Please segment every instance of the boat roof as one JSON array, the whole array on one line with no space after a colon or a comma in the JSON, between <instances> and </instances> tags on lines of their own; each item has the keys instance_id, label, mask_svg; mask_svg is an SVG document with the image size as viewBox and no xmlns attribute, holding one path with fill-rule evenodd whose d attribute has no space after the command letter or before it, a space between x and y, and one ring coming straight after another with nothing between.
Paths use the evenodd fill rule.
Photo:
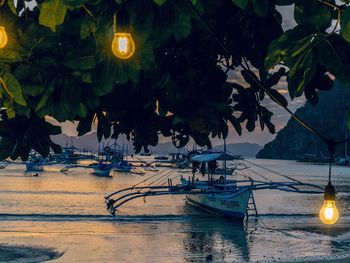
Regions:
<instances>
[{"instance_id":1,"label":"boat roof","mask_svg":"<svg viewBox=\"0 0 350 263\"><path fill-rule=\"evenodd\" d=\"M194 162L209 162L215 160L233 160L234 158L235 157L231 155L226 153L226 154L222 152L220 154L220 152L218 153L211 153L199 154L192 157L191 156L191 161Z\"/></svg>"},{"instance_id":2,"label":"boat roof","mask_svg":"<svg viewBox=\"0 0 350 263\"><path fill-rule=\"evenodd\" d=\"M218 160L221 156L223 154L219 153L210 153L206 154L199 154L192 157L191 156L191 161L194 162L209 162L214 160Z\"/></svg>"}]
</instances>

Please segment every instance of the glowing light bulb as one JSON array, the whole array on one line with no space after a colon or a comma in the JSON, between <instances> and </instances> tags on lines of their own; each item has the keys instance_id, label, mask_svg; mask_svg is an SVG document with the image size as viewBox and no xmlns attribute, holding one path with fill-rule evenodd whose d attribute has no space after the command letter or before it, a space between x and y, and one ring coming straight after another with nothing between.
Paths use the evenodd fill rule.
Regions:
<instances>
[{"instance_id":1,"label":"glowing light bulb","mask_svg":"<svg viewBox=\"0 0 350 263\"><path fill-rule=\"evenodd\" d=\"M322 222L323 223L329 225L333 224L337 222L339 218L339 214L338 210L336 206L335 195L335 188L331 185L330 181L325 189L324 200L324 202L322 208L321 208L319 213L319 217Z\"/></svg>"},{"instance_id":2,"label":"glowing light bulb","mask_svg":"<svg viewBox=\"0 0 350 263\"><path fill-rule=\"evenodd\" d=\"M0 26L0 49L4 48L7 44L8 40L8 38L5 28L6 27Z\"/></svg>"},{"instance_id":3,"label":"glowing light bulb","mask_svg":"<svg viewBox=\"0 0 350 263\"><path fill-rule=\"evenodd\" d=\"M112 50L114 55L119 58L125 60L131 58L135 52L135 44L130 33L115 33L114 36L112 43Z\"/></svg>"},{"instance_id":4,"label":"glowing light bulb","mask_svg":"<svg viewBox=\"0 0 350 263\"><path fill-rule=\"evenodd\" d=\"M319 213L320 221L321 219L322 223L329 225L337 222L339 218L339 213L334 200L325 200L323 205Z\"/></svg>"}]
</instances>

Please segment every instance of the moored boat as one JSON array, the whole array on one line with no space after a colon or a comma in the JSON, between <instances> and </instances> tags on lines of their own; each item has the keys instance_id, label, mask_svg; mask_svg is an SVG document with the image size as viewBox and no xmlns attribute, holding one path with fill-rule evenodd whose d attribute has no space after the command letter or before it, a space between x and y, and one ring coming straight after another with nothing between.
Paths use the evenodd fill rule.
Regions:
<instances>
[{"instance_id":1,"label":"moored boat","mask_svg":"<svg viewBox=\"0 0 350 263\"><path fill-rule=\"evenodd\" d=\"M230 190L206 195L186 194L186 201L190 204L206 210L236 219L242 221L245 217L251 192L251 188L248 186L244 186L246 187L233 188Z\"/></svg>"},{"instance_id":2,"label":"moored boat","mask_svg":"<svg viewBox=\"0 0 350 263\"><path fill-rule=\"evenodd\" d=\"M8 163L4 161L2 162L0 162L0 169L5 169L7 167Z\"/></svg>"},{"instance_id":3,"label":"moored boat","mask_svg":"<svg viewBox=\"0 0 350 263\"><path fill-rule=\"evenodd\" d=\"M313 194L319 194L324 192L323 187L312 184L302 182L280 173L274 172L275 174L291 181L274 182L262 176L267 181L254 180L249 176L242 174L244 180L237 180L227 179L228 174L226 172L218 178L214 176L217 165L217 160L224 160L223 169L227 172L226 160L228 159L226 153L226 146L224 152L198 154L189 158L192 163L192 175L185 179L181 173L180 183L173 185L173 179L180 175L170 178L171 171L164 174L147 185L147 181L154 177L152 176L132 186L118 190L105 197L107 209L114 216L117 209L126 203L135 199L140 198L152 197L170 195L180 195L185 196L187 203L205 210L240 221L251 216L257 217L258 213L253 192L259 190L272 189L289 192ZM239 171L251 168L243 163L237 163L232 166L234 176ZM203 177L207 174L207 180L201 180L195 175L196 171L200 171ZM160 183L166 177L169 184ZM158 181L160 181L158 185L153 184ZM273 172L270 168L268 172ZM306 189L297 188L302 187Z\"/></svg>"},{"instance_id":4,"label":"moored boat","mask_svg":"<svg viewBox=\"0 0 350 263\"><path fill-rule=\"evenodd\" d=\"M113 163L112 166L113 166L113 170L119 172L129 172L131 171L133 167L128 162L124 160L121 160L121 161Z\"/></svg>"},{"instance_id":5,"label":"moored boat","mask_svg":"<svg viewBox=\"0 0 350 263\"><path fill-rule=\"evenodd\" d=\"M43 171L44 169L43 165L41 164L29 163L24 164L26 165L26 171Z\"/></svg>"},{"instance_id":6,"label":"moored boat","mask_svg":"<svg viewBox=\"0 0 350 263\"><path fill-rule=\"evenodd\" d=\"M97 166L93 166L90 168L93 168L93 174L98 175L96 176L101 176L106 177L110 176L110 173L112 169L112 165L99 162Z\"/></svg>"},{"instance_id":7,"label":"moored boat","mask_svg":"<svg viewBox=\"0 0 350 263\"><path fill-rule=\"evenodd\" d=\"M35 171L43 171L44 169L45 160L40 156L33 154L29 157L29 160L25 162L26 170L28 172Z\"/></svg>"}]
</instances>

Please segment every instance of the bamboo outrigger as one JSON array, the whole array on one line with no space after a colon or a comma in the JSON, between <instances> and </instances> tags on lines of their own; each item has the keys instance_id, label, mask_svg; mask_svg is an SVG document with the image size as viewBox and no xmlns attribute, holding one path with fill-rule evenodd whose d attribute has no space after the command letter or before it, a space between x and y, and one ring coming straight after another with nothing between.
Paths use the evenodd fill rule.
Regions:
<instances>
[{"instance_id":1,"label":"bamboo outrigger","mask_svg":"<svg viewBox=\"0 0 350 263\"><path fill-rule=\"evenodd\" d=\"M271 189L289 192L293 192L311 194L319 194L324 192L324 188L316 185L302 182L286 176L290 181L284 182L279 182L254 180L246 175L247 180L228 180L222 176L218 179L213 179L213 173L208 175L208 180L200 181L196 178L193 170L193 176L185 180L181 175L180 183L174 185L172 179L168 178L166 184L142 186L137 185L119 190L105 197L107 208L113 216L117 209L126 203L132 200L152 196L177 195L185 195L188 203L238 220L242 220L250 215L248 211L253 210L255 215L258 216L253 191ZM220 158L220 155L207 156L192 158L196 162L201 161L206 164ZM248 169L249 167L240 163L233 166L235 171ZM300 187L307 187L310 189L300 189Z\"/></svg>"}]
</instances>

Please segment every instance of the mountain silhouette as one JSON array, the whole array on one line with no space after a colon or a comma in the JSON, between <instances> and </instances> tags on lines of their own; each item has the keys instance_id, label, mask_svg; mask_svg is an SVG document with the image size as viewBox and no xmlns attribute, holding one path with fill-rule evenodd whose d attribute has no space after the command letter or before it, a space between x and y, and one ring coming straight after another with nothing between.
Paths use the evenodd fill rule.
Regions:
<instances>
[{"instance_id":1,"label":"mountain silhouette","mask_svg":"<svg viewBox=\"0 0 350 263\"><path fill-rule=\"evenodd\" d=\"M302 107L297 110L296 114L310 125L326 138L338 140L343 140L350 136L347 126L347 120L350 97L350 88L337 82L331 91L318 91L319 101L317 105L312 105L308 102ZM296 159L305 154L314 154L317 156L329 156L328 148L324 142L318 137L312 133L295 120L291 118L285 127L278 132L274 140L266 144L262 150L257 154L256 158L285 159ZM340 157L345 155L345 144L337 146L335 153L335 157Z\"/></svg>"}]
</instances>

